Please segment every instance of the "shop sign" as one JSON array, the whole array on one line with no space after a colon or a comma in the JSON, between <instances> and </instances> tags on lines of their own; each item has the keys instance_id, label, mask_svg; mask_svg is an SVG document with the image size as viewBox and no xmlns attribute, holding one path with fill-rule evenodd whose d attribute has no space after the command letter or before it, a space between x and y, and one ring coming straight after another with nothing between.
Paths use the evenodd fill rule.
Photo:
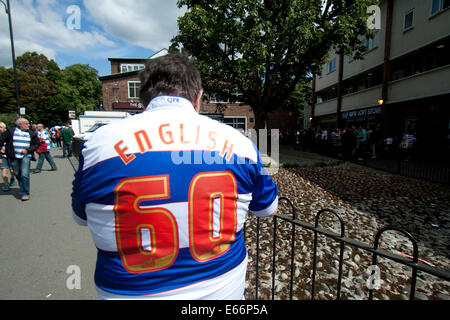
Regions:
<instances>
[{"instance_id":1,"label":"shop sign","mask_svg":"<svg viewBox=\"0 0 450 320\"><path fill-rule=\"evenodd\" d=\"M142 110L144 107L142 103L134 102L116 102L112 104L113 109L135 109Z\"/></svg>"},{"instance_id":2,"label":"shop sign","mask_svg":"<svg viewBox=\"0 0 450 320\"><path fill-rule=\"evenodd\" d=\"M381 107L371 107L373 108L368 108L355 110L343 112L341 114L341 119L346 120L352 119L363 118L371 117L379 115L381 112Z\"/></svg>"}]
</instances>

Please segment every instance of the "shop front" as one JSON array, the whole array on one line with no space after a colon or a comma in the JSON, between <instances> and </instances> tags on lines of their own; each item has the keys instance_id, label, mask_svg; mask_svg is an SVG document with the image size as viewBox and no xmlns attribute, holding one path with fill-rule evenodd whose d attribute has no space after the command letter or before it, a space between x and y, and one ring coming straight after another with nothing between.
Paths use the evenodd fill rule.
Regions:
<instances>
[{"instance_id":1,"label":"shop front","mask_svg":"<svg viewBox=\"0 0 450 320\"><path fill-rule=\"evenodd\" d=\"M373 107L346 111L342 112L340 116L342 123L343 128L350 128L354 125L357 129L360 126L368 130L375 130L380 123L381 111L381 106L376 106L378 107Z\"/></svg>"}]
</instances>

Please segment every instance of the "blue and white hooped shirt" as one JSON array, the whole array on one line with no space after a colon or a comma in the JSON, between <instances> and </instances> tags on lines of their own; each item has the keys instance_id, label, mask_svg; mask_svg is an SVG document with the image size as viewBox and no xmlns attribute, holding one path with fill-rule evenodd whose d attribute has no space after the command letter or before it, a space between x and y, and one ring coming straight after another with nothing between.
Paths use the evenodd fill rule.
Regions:
<instances>
[{"instance_id":1,"label":"blue and white hooped shirt","mask_svg":"<svg viewBox=\"0 0 450 320\"><path fill-rule=\"evenodd\" d=\"M258 151L252 142L232 127L198 114L188 100L173 96L159 96L151 101L145 112L99 128L86 142L80 158L80 166L73 183L72 204L75 221L89 227L98 252L95 279L100 298L214 299L241 299L244 293L247 256L243 235L243 228L248 210L260 217L272 215L278 204L278 188L264 169Z\"/></svg>"},{"instance_id":2,"label":"blue and white hooped shirt","mask_svg":"<svg viewBox=\"0 0 450 320\"><path fill-rule=\"evenodd\" d=\"M38 137L44 141L46 142L47 147L47 151L50 151L51 148L50 139L48 132L45 130L43 130L38 132Z\"/></svg>"},{"instance_id":3,"label":"blue and white hooped shirt","mask_svg":"<svg viewBox=\"0 0 450 320\"><path fill-rule=\"evenodd\" d=\"M15 157L18 159L22 159L25 157L31 157L31 155L29 154L25 155L21 152L25 149L29 149L30 148L30 144L31 138L29 133L28 130L24 131L23 131L16 127L14 132L13 139L13 144L15 153Z\"/></svg>"}]
</instances>

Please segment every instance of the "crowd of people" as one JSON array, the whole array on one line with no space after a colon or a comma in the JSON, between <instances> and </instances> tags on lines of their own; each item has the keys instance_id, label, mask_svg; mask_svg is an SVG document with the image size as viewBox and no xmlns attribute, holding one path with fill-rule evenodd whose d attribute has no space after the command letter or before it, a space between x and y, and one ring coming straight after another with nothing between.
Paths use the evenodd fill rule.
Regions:
<instances>
[{"instance_id":1,"label":"crowd of people","mask_svg":"<svg viewBox=\"0 0 450 320\"><path fill-rule=\"evenodd\" d=\"M71 147L71 141L74 134L68 123L61 131L58 127L49 128L40 123L30 125L29 121L25 118L17 118L15 125L7 127L4 122L0 122L0 166L2 173L3 184L2 191L7 193L14 186L17 180L19 187L19 194L22 201L26 201L30 199L30 181L31 161L37 161L36 166L32 173L37 174L41 172L45 160L50 164L50 171L56 171L57 167L51 153L51 148L63 146L63 157L68 156L72 156Z\"/></svg>"},{"instance_id":2,"label":"crowd of people","mask_svg":"<svg viewBox=\"0 0 450 320\"><path fill-rule=\"evenodd\" d=\"M406 156L410 156L416 144L416 136L410 131L398 137L385 137L379 126L374 130L367 130L363 127L352 126L345 129L337 128L333 130L322 129L318 130L311 128L298 131L294 134L281 134L280 139L282 144L287 144L292 145L304 151L316 152L349 161L354 160L363 161L363 160L394 156L399 152Z\"/></svg>"}]
</instances>

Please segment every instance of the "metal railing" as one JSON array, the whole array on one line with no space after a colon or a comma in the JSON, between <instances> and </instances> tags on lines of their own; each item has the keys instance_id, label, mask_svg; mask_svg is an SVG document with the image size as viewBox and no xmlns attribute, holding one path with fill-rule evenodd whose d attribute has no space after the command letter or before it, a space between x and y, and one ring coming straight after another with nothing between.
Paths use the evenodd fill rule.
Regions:
<instances>
[{"instance_id":1,"label":"metal railing","mask_svg":"<svg viewBox=\"0 0 450 320\"><path fill-rule=\"evenodd\" d=\"M373 246L345 236L346 231L344 222L340 215L334 211L329 209L320 210L315 217L315 221L314 225L307 222L298 220L296 210L291 200L283 197L279 199L279 212L281 207L283 207L282 203L287 203L290 214L285 214L279 213L273 217L272 244L272 271L271 298L275 300L276 259L277 255L277 227L280 220L291 225L290 244L290 249L291 253L289 261L290 265L289 271L290 275L289 284L289 299L293 299L294 289L295 270L296 246L296 230L305 229L314 232L313 249L312 274L310 290L310 298L315 300L316 290L317 264L318 238L319 234L335 241L339 244L338 265L338 273L336 283L337 287L336 292L336 300L341 299L341 293L344 259L345 246L350 246L366 252L372 256L371 264L376 268L378 257L382 257L408 267L412 269L410 280L409 297L410 301L414 299L416 291L417 272L420 271L450 282L450 273L442 270L423 262L419 258L419 253L417 241L409 232L401 228L393 226L388 226L381 229L376 233ZM409 258L380 248L380 239L383 234L390 231L400 233L408 239L412 245L413 249L412 256L408 256ZM255 267L255 299L259 299L260 281L260 228L261 218L256 218L256 242L256 253L252 259L249 252L249 259L254 261ZM332 215L338 219L340 232L338 233L319 226L322 215ZM368 299L372 301L373 295L374 287L370 287ZM247 231L248 225L247 223L243 234L246 238L249 236Z\"/></svg>"},{"instance_id":2,"label":"metal railing","mask_svg":"<svg viewBox=\"0 0 450 320\"><path fill-rule=\"evenodd\" d=\"M83 146L84 141L83 140L78 138L74 138L72 142L72 153L74 157L78 160L79 159L79 155Z\"/></svg>"},{"instance_id":3,"label":"metal railing","mask_svg":"<svg viewBox=\"0 0 450 320\"><path fill-rule=\"evenodd\" d=\"M413 158L406 158L398 157L395 159L379 159L375 160L367 159L361 162L355 161L357 163L376 169L385 171L410 177L427 180L437 183L450 185L450 166L448 161L442 160L429 160Z\"/></svg>"}]
</instances>

